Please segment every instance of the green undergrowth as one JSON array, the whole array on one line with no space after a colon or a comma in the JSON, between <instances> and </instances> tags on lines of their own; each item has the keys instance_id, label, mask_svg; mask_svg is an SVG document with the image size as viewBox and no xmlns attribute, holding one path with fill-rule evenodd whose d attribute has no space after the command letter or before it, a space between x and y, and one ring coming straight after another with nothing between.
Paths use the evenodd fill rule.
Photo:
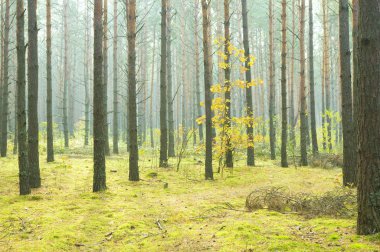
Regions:
<instances>
[{"instance_id":1,"label":"green undergrowth","mask_svg":"<svg viewBox=\"0 0 380 252\"><path fill-rule=\"evenodd\" d=\"M233 171L224 169L223 176L216 174L215 181L203 181L203 165L197 156L185 159L177 173L174 158L169 169L157 168L157 157L142 152L140 167L142 180L137 183L128 181L128 160L126 156L113 156L107 159L107 180L108 190L102 193L92 194L92 159L90 155L61 154L57 156L57 161L51 164L46 164L41 156L42 188L33 190L32 195L22 197L18 196L18 173L16 156L0 160L0 251L253 251L380 251L380 236L361 237L355 235L355 218L337 219L327 217L308 219L295 213L283 213L273 212L265 209L252 212L247 212L244 206L247 195L255 189L266 186L282 186L293 192L304 192L320 194L333 190L341 184L341 173L339 169L299 168L294 167L283 169L268 161L258 161L257 167L253 168L244 167L243 163L238 163Z\"/></svg>"}]
</instances>

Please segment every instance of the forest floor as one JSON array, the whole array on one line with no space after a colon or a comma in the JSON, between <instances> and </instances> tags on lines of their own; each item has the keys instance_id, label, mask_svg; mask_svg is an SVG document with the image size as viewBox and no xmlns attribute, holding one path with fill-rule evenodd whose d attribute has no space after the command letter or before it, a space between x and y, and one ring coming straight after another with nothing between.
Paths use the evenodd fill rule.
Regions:
<instances>
[{"instance_id":1,"label":"forest floor","mask_svg":"<svg viewBox=\"0 0 380 252\"><path fill-rule=\"evenodd\" d=\"M156 169L156 157L152 160L142 153L140 165L142 182L134 183L128 181L127 158L123 156L112 156L107 161L107 179L108 191L96 194L92 193L92 157L88 155L57 155L55 163L48 164L41 158L42 188L34 190L31 196L18 197L18 172L16 156L0 160L0 251L253 251L380 251L380 235L364 237L355 235L355 216L348 218L335 218L329 217L307 218L295 213L280 213L264 209L252 212L245 211L245 202L247 195L253 190L266 186L284 186L292 192L307 192L319 194L339 188L341 181L341 169L303 168L279 168L276 163L258 160L256 168L248 168L239 163L233 171L225 171L223 177L217 173L215 181L203 181L203 165L195 158L187 158L178 173L175 168L175 159L170 169Z\"/></svg>"}]
</instances>

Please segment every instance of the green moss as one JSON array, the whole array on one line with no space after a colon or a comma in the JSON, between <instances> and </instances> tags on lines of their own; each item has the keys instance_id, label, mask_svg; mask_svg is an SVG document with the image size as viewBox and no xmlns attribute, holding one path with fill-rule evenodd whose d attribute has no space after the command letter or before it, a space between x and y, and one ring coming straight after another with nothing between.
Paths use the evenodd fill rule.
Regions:
<instances>
[{"instance_id":1,"label":"green moss","mask_svg":"<svg viewBox=\"0 0 380 252\"><path fill-rule=\"evenodd\" d=\"M108 191L100 193L92 194L92 157L87 154L91 149L75 149L81 155L72 155L62 148L64 156L56 155L57 161L51 164L41 163L43 186L39 189L34 189L31 196L18 197L17 157L0 159L0 176L3 180L0 184L0 229L3 230L0 239L0 251L196 251L273 251L375 251L380 245L380 236L359 237L355 235L355 219L339 219L329 218L305 219L295 214L282 214L274 211L262 210L250 213L244 211L245 198L251 191L260 187L286 185L291 192L309 192L320 194L336 187L336 177L341 181L340 170L297 168L280 169L269 161L258 161L258 165L255 169L244 167L243 162L238 162L234 171L225 170L223 177L215 173L215 182L203 181L203 167L196 164L197 157L184 159L180 171L157 168L149 150L141 154L140 167L143 180L138 183L128 182L128 156L113 156L107 160L107 166L118 172L108 171L107 176ZM164 189L164 183L168 183L168 189ZM329 246L332 242L340 247Z\"/></svg>"}]
</instances>

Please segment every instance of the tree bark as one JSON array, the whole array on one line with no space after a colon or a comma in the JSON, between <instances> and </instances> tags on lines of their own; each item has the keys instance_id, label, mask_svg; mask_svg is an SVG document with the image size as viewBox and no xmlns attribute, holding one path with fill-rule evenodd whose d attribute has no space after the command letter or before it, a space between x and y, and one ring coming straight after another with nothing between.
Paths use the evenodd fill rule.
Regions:
<instances>
[{"instance_id":1,"label":"tree bark","mask_svg":"<svg viewBox=\"0 0 380 252\"><path fill-rule=\"evenodd\" d=\"M243 30L243 40L245 56L246 59L245 64L246 71L245 76L247 86L245 91L246 91L246 112L251 121L248 123L247 128L248 143L247 144L247 166L255 166L254 146L253 125L253 110L252 91L252 87L249 85L252 81L251 70L251 66L249 65L250 59L249 37L248 30L248 17L247 0L242 0L242 8Z\"/></svg>"},{"instance_id":2,"label":"tree bark","mask_svg":"<svg viewBox=\"0 0 380 252\"><path fill-rule=\"evenodd\" d=\"M353 125L352 99L351 76L351 58L349 34L349 7L348 0L339 0L339 36L340 72L341 74L340 79L342 95L342 116L343 138L343 183L345 186L352 185L356 185L356 170L354 160L354 155L355 147L352 140L354 132Z\"/></svg>"},{"instance_id":3,"label":"tree bark","mask_svg":"<svg viewBox=\"0 0 380 252\"><path fill-rule=\"evenodd\" d=\"M379 24L380 16L380 2L377 0L370 1L366 0L359 0L358 40L359 94L359 111L358 115L359 127L358 131L359 135L359 149L358 164L359 170L358 193L358 213L357 230L358 234L363 235L378 233L380 232L380 153L379 145L380 139L380 133L379 129L380 123L380 67L380 28Z\"/></svg>"},{"instance_id":4,"label":"tree bark","mask_svg":"<svg viewBox=\"0 0 380 252\"><path fill-rule=\"evenodd\" d=\"M86 1L86 27L85 44L84 67L84 81L85 95L84 99L85 103L84 105L85 115L85 126L84 145L87 146L89 145L90 123L90 97L89 76L89 57L90 35L89 26L88 5L88 1Z\"/></svg>"},{"instance_id":5,"label":"tree bark","mask_svg":"<svg viewBox=\"0 0 380 252\"><path fill-rule=\"evenodd\" d=\"M106 116L104 113L104 109L103 102L98 101L104 101L103 74L103 60L102 45L103 45L102 12L103 0L94 0L94 53L93 57L94 67L94 72L93 108L93 113L94 123L93 127L94 141L94 169L93 188L93 192L97 192L106 190L106 174L105 151L105 141L104 126L106 122Z\"/></svg>"},{"instance_id":6,"label":"tree bark","mask_svg":"<svg viewBox=\"0 0 380 252\"><path fill-rule=\"evenodd\" d=\"M172 19L171 14L171 4L169 0L168 0L167 25L167 90L168 118L168 157L175 157L175 140L174 133L175 135L174 124L174 118L173 97L173 88L172 65L172 35L171 37L172 32L171 23Z\"/></svg>"},{"instance_id":7,"label":"tree bark","mask_svg":"<svg viewBox=\"0 0 380 252\"><path fill-rule=\"evenodd\" d=\"M282 112L282 132L281 155L281 167L288 167L287 154L288 125L287 108L287 83L286 74L287 65L286 67L287 47L287 35L286 33L287 29L286 22L287 14L286 12L287 4L286 0L282 0L282 17L281 15L282 23L282 51L281 56L282 60L281 65L281 90Z\"/></svg>"},{"instance_id":8,"label":"tree bark","mask_svg":"<svg viewBox=\"0 0 380 252\"><path fill-rule=\"evenodd\" d=\"M17 3L17 34L16 32L17 40L17 118L18 132L17 130L18 146L19 151L18 154L19 178L19 189L20 195L26 195L31 193L29 181L29 175L30 173L29 168L27 140L26 110L26 92L25 69L25 51L26 51L24 35L24 0L18 0Z\"/></svg>"},{"instance_id":9,"label":"tree bark","mask_svg":"<svg viewBox=\"0 0 380 252\"><path fill-rule=\"evenodd\" d=\"M273 47L274 42L273 29L274 29L273 24L274 15L273 10L273 0L269 0L269 54L269 58L270 63L269 68L269 78L270 76L269 85L269 115L270 145L271 159L274 160L276 159L276 139L275 118L275 109L276 105L275 100L275 80L274 57L274 45Z\"/></svg>"},{"instance_id":10,"label":"tree bark","mask_svg":"<svg viewBox=\"0 0 380 252\"><path fill-rule=\"evenodd\" d=\"M64 134L65 148L69 148L69 131L68 112L68 95L69 89L68 91L69 86L68 79L69 77L68 66L68 15L67 10L68 12L68 0L64 0L64 69L63 94L63 107L62 105L63 113L63 128Z\"/></svg>"},{"instance_id":11,"label":"tree bark","mask_svg":"<svg viewBox=\"0 0 380 252\"><path fill-rule=\"evenodd\" d=\"M306 63L305 54L305 0L301 0L300 11L300 124L301 122L300 131L300 137L301 159L301 166L308 166L307 151L307 136L308 132L307 127L307 122L306 99L306 95L305 91L306 87L305 82L305 67Z\"/></svg>"},{"instance_id":12,"label":"tree bark","mask_svg":"<svg viewBox=\"0 0 380 252\"><path fill-rule=\"evenodd\" d=\"M103 6L104 4L103 11L103 64L103 83L104 95L103 106L105 117L104 131L105 137L105 152L106 156L110 156L110 152L108 126L108 0L103 0Z\"/></svg>"},{"instance_id":13,"label":"tree bark","mask_svg":"<svg viewBox=\"0 0 380 252\"><path fill-rule=\"evenodd\" d=\"M28 0L28 63L28 152L30 175L30 186L33 188L39 188L41 185L39 161L39 142L38 105L38 35L36 8L37 10L36 0Z\"/></svg>"},{"instance_id":14,"label":"tree bark","mask_svg":"<svg viewBox=\"0 0 380 252\"><path fill-rule=\"evenodd\" d=\"M10 21L10 5L9 0L6 0L5 5L5 11L6 9L5 17L4 32L3 37L4 41L3 56L3 73L2 92L3 90L2 97L3 95L1 110L2 114L1 129L2 127L1 134L1 157L7 157L8 130L9 96L9 56L9 43Z\"/></svg>"},{"instance_id":15,"label":"tree bark","mask_svg":"<svg viewBox=\"0 0 380 252\"><path fill-rule=\"evenodd\" d=\"M199 47L199 40L198 38L199 34L198 30L199 22L198 18L199 6L199 0L195 0L195 5L194 24L195 29L194 27L195 34L194 32L195 60L195 70L196 74L195 78L196 78L195 82L196 88L196 96L197 110L198 118L202 116L201 98L200 81L200 71L199 54L200 56ZM203 132L203 126L202 124L198 124L198 130L199 138L200 142L203 142L203 137L204 139Z\"/></svg>"},{"instance_id":16,"label":"tree bark","mask_svg":"<svg viewBox=\"0 0 380 252\"><path fill-rule=\"evenodd\" d=\"M224 53L226 57L224 61L226 65L229 65L225 69L224 73L225 73L224 77L225 89L226 90L225 95L225 100L226 106L225 110L226 126L226 151L225 155L226 161L226 166L229 168L233 168L234 165L233 160L233 153L231 141L231 67L230 53L228 49L231 44L230 23L231 18L230 11L230 0L224 0L224 30L225 36Z\"/></svg>"},{"instance_id":17,"label":"tree bark","mask_svg":"<svg viewBox=\"0 0 380 252\"><path fill-rule=\"evenodd\" d=\"M314 68L314 40L313 35L314 37L313 10L313 5L312 0L309 0L309 74L310 96L310 114L311 130L312 146L312 150L314 155L318 154L319 150L318 149L318 143L317 136L316 121L315 98L315 91Z\"/></svg>"},{"instance_id":18,"label":"tree bark","mask_svg":"<svg viewBox=\"0 0 380 252\"><path fill-rule=\"evenodd\" d=\"M155 64L156 44L156 26L154 26L153 41L153 57L151 69L151 77L150 96L150 110L149 108L150 114L149 118L150 132L150 139L151 147L153 150L155 146L154 141L153 121L153 99L155 75Z\"/></svg>"},{"instance_id":19,"label":"tree bark","mask_svg":"<svg viewBox=\"0 0 380 252\"><path fill-rule=\"evenodd\" d=\"M213 180L213 167L212 163L213 159L213 155L212 151L213 145L212 114L211 105L212 107L212 95L210 90L212 83L212 70L211 39L211 34L210 27L211 25L209 9L210 7L210 1L206 0L202 0L202 6L203 28L203 41L204 63L204 74L205 96L206 125L206 139L205 146L206 144L205 163L205 180Z\"/></svg>"},{"instance_id":20,"label":"tree bark","mask_svg":"<svg viewBox=\"0 0 380 252\"><path fill-rule=\"evenodd\" d=\"M51 19L51 0L46 0L46 11L47 33L47 37L46 41L47 51L47 63L46 67L47 75L47 101L46 99L47 105L47 162L52 162L54 161L53 128L52 94L52 62L51 64L52 56L52 50L51 43L52 45L51 36L51 26L52 28Z\"/></svg>"},{"instance_id":21,"label":"tree bark","mask_svg":"<svg viewBox=\"0 0 380 252\"><path fill-rule=\"evenodd\" d=\"M129 143L130 147L129 164L129 181L139 181L139 175L138 162L139 156L138 149L137 126L137 113L136 96L137 92L136 87L136 0L129 0L127 11L128 22L127 23L128 52L128 88L129 116L128 118L130 142Z\"/></svg>"},{"instance_id":22,"label":"tree bark","mask_svg":"<svg viewBox=\"0 0 380 252\"><path fill-rule=\"evenodd\" d=\"M353 94L352 92L353 100L353 130L352 145L354 146L354 150L351 155L353 155L352 160L357 177L358 175L358 171L357 167L358 163L358 130L359 126L358 122L359 112L358 107L359 109L359 80L358 57L358 22L359 16L358 18L359 11L358 0L353 0L352 3L352 40L353 52L352 50L353 58L353 78L352 82ZM356 186L357 184L357 178L356 180Z\"/></svg>"},{"instance_id":23,"label":"tree bark","mask_svg":"<svg viewBox=\"0 0 380 252\"><path fill-rule=\"evenodd\" d=\"M168 167L168 139L167 116L167 24L168 0L162 0L161 21L161 61L160 84L160 132L161 130L160 139L160 158L159 167Z\"/></svg>"},{"instance_id":24,"label":"tree bark","mask_svg":"<svg viewBox=\"0 0 380 252\"><path fill-rule=\"evenodd\" d=\"M113 151L114 155L119 153L119 125L118 116L119 112L118 103L118 59L117 55L118 51L118 8L117 10L118 4L118 0L114 0L113 22L114 26L113 49Z\"/></svg>"}]
</instances>

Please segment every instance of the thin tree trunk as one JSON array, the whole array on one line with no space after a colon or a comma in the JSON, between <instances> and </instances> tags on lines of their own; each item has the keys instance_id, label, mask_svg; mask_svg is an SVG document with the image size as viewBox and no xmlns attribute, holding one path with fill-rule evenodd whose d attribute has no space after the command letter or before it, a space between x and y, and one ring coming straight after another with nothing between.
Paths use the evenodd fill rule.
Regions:
<instances>
[{"instance_id":1,"label":"thin tree trunk","mask_svg":"<svg viewBox=\"0 0 380 252\"><path fill-rule=\"evenodd\" d=\"M35 0L29 0L28 3L28 153L30 173L30 186L33 188L39 188L41 185L39 161L39 142L38 105L38 35L36 8L37 8Z\"/></svg>"},{"instance_id":2,"label":"thin tree trunk","mask_svg":"<svg viewBox=\"0 0 380 252\"><path fill-rule=\"evenodd\" d=\"M350 185L356 185L356 170L354 160L354 152L356 147L354 146L352 141L354 132L353 125L352 99L351 76L351 58L349 34L349 7L348 0L339 0L339 31L340 39L339 37L340 47L339 45L340 53L340 64L342 101L342 114L343 138L343 158L344 162L343 173L343 183L345 186Z\"/></svg>"},{"instance_id":3,"label":"thin tree trunk","mask_svg":"<svg viewBox=\"0 0 380 252\"><path fill-rule=\"evenodd\" d=\"M194 32L195 32L194 36L195 44L194 42L195 50L195 70L196 74L195 78L196 78L195 82L196 86L196 94L197 112L198 118L202 116L201 98L200 81L200 65L199 60L200 62L199 55L200 55L199 48L199 37L198 39L199 34L198 30L199 22L198 18L199 6L199 0L195 0L195 4L194 25ZM200 142L203 142L203 137L204 139L203 132L203 126L202 124L198 124L198 128L199 138Z\"/></svg>"},{"instance_id":4,"label":"thin tree trunk","mask_svg":"<svg viewBox=\"0 0 380 252\"><path fill-rule=\"evenodd\" d=\"M281 56L282 60L281 67L281 85L282 117L282 133L281 156L281 167L288 167L287 154L288 123L287 110L287 83L286 74L287 65L286 67L287 47L287 37L286 30L287 32L286 20L287 14L286 12L287 4L286 0L282 0L282 17L281 15L282 23L282 51Z\"/></svg>"},{"instance_id":5,"label":"thin tree trunk","mask_svg":"<svg viewBox=\"0 0 380 252\"><path fill-rule=\"evenodd\" d=\"M380 171L379 167L380 161L380 150L378 146L380 141L380 133L379 129L380 121L380 90L379 86L380 82L380 28L379 24L380 12L380 5L379 1L359 0L358 41L359 101L358 116L359 126L358 130L359 136L358 140L359 146L358 166L359 170L358 193L358 211L357 232L361 235L380 233Z\"/></svg>"},{"instance_id":6,"label":"thin tree trunk","mask_svg":"<svg viewBox=\"0 0 380 252\"><path fill-rule=\"evenodd\" d=\"M160 84L160 128L161 132L160 137L160 158L159 167L168 167L168 139L167 116L167 24L168 0L162 0L161 21L161 61Z\"/></svg>"},{"instance_id":7,"label":"thin tree trunk","mask_svg":"<svg viewBox=\"0 0 380 252\"><path fill-rule=\"evenodd\" d=\"M156 26L154 26L153 43L153 57L151 69L151 77L150 96L150 110L149 108L150 114L149 118L150 124L150 136L151 148L153 149L155 145L154 142L153 120L153 96L154 90L155 64L156 44Z\"/></svg>"},{"instance_id":8,"label":"thin tree trunk","mask_svg":"<svg viewBox=\"0 0 380 252\"><path fill-rule=\"evenodd\" d=\"M17 108L18 142L19 150L18 155L19 177L19 189L20 195L26 195L31 193L29 181L29 168L27 140L26 110L26 92L25 69L25 51L26 51L24 35L24 19L25 15L24 6L24 0L18 0L17 3L17 69Z\"/></svg>"},{"instance_id":9,"label":"thin tree trunk","mask_svg":"<svg viewBox=\"0 0 380 252\"><path fill-rule=\"evenodd\" d=\"M51 43L52 45L51 36L51 26L52 28L51 19L51 0L46 0L46 6L47 38L46 42L47 50L47 66L46 64L47 70L47 162L54 162L54 155L53 134L53 127L52 94L52 67L51 62L52 56L52 52Z\"/></svg>"},{"instance_id":10,"label":"thin tree trunk","mask_svg":"<svg viewBox=\"0 0 380 252\"><path fill-rule=\"evenodd\" d=\"M225 110L226 126L226 151L225 155L226 161L226 166L229 168L233 168L234 164L233 163L233 153L231 141L231 82L231 66L229 49L228 49L231 44L230 25L231 16L230 13L230 0L224 0L224 28L225 38L224 53L226 57L225 61L224 61L227 66L224 71L225 73L224 79L225 85L225 100L226 106Z\"/></svg>"},{"instance_id":11,"label":"thin tree trunk","mask_svg":"<svg viewBox=\"0 0 380 252\"><path fill-rule=\"evenodd\" d=\"M290 140L292 144L293 149L294 149L296 144L295 133L295 103L294 98L295 80L294 76L295 68L295 52L296 34L295 15L296 11L295 2L297 0L292 0L292 35L291 62L289 90L290 91L289 98L289 116L290 130L289 134Z\"/></svg>"},{"instance_id":12,"label":"thin tree trunk","mask_svg":"<svg viewBox=\"0 0 380 252\"><path fill-rule=\"evenodd\" d=\"M212 83L212 70L211 39L211 24L209 8L210 8L210 1L206 0L202 0L203 31L203 41L204 63L204 74L205 96L206 125L206 138L205 169L205 180L213 180L213 167L212 163L213 159L213 155L212 151L213 145L212 113L211 107L212 105L212 95L210 90Z\"/></svg>"},{"instance_id":13,"label":"thin tree trunk","mask_svg":"<svg viewBox=\"0 0 380 252\"><path fill-rule=\"evenodd\" d=\"M247 166L255 166L254 146L253 125L253 109L252 92L252 88L251 84L252 80L251 71L251 66L249 65L250 59L249 37L248 30L248 17L247 0L242 0L242 8L243 30L243 41L246 61L245 62L245 66L246 70L245 74L246 84L247 85L246 90L246 107L247 115L251 121L247 125L247 134L248 138L247 149Z\"/></svg>"},{"instance_id":14,"label":"thin tree trunk","mask_svg":"<svg viewBox=\"0 0 380 252\"><path fill-rule=\"evenodd\" d=\"M306 95L305 91L306 87L305 82L305 67L306 63L305 54L305 0L301 0L300 11L300 124L301 122L300 132L301 164L303 166L308 166L307 151L307 121L306 100Z\"/></svg>"},{"instance_id":15,"label":"thin tree trunk","mask_svg":"<svg viewBox=\"0 0 380 252\"><path fill-rule=\"evenodd\" d=\"M88 8L88 1L86 1L86 33L85 44L84 67L84 74L85 96L85 102L84 106L85 114L85 128L84 145L87 146L89 145L90 123L90 97L89 76L89 54L90 38Z\"/></svg>"},{"instance_id":16,"label":"thin tree trunk","mask_svg":"<svg viewBox=\"0 0 380 252\"><path fill-rule=\"evenodd\" d=\"M104 1L103 6L104 4L103 11L103 64L103 80L104 98L103 102L105 118L104 130L105 138L105 152L106 156L110 156L110 152L108 126L108 0L102 0Z\"/></svg>"},{"instance_id":17,"label":"thin tree trunk","mask_svg":"<svg viewBox=\"0 0 380 252\"><path fill-rule=\"evenodd\" d=\"M129 145L130 145L129 166L129 181L139 181L139 174L138 163L139 155L138 150L137 127L137 113L136 96L137 92L136 87L136 0L129 0L127 11L128 22L127 23L128 52L128 89L129 115L128 119L130 140Z\"/></svg>"},{"instance_id":18,"label":"thin tree trunk","mask_svg":"<svg viewBox=\"0 0 380 252\"><path fill-rule=\"evenodd\" d=\"M172 45L171 36L172 32L171 23L172 20L170 8L171 9L170 1L168 0L167 24L167 93L168 115L167 113L168 119L168 157L175 157L175 140L174 133L175 135L174 128L174 118L173 97L173 93L172 60Z\"/></svg>"},{"instance_id":19,"label":"thin tree trunk","mask_svg":"<svg viewBox=\"0 0 380 252\"><path fill-rule=\"evenodd\" d=\"M275 117L275 105L276 107L275 98L275 80L274 57L274 43L273 28L274 30L273 23L274 16L273 9L273 0L269 0L269 56L270 60L269 67L269 78L270 76L269 85L269 116L270 138L270 145L271 159L274 160L276 159L276 140Z\"/></svg>"},{"instance_id":20,"label":"thin tree trunk","mask_svg":"<svg viewBox=\"0 0 380 252\"><path fill-rule=\"evenodd\" d=\"M113 151L114 155L119 153L119 148L118 144L119 140L119 129L118 112L119 114L118 107L118 60L117 56L118 50L118 14L117 10L118 0L114 0L114 6L113 18L114 18L113 22L114 26L113 49Z\"/></svg>"},{"instance_id":21,"label":"thin tree trunk","mask_svg":"<svg viewBox=\"0 0 380 252\"><path fill-rule=\"evenodd\" d=\"M7 157L8 130L8 126L9 92L9 76L8 72L9 66L9 41L10 23L9 18L10 20L10 5L9 0L6 0L5 5L6 12L5 15L4 33L3 36L4 41L3 60L4 58L3 65L3 73L2 92L3 90L2 97L3 95L1 109L2 115L1 128L2 126L1 135L1 157Z\"/></svg>"},{"instance_id":22,"label":"thin tree trunk","mask_svg":"<svg viewBox=\"0 0 380 252\"><path fill-rule=\"evenodd\" d=\"M68 1L64 0L64 70L63 93L63 107L62 105L63 113L63 126L64 134L65 148L69 148L69 134L68 115L68 89L69 87L68 78L69 73L68 72L68 26L67 22L68 16L67 12L68 10Z\"/></svg>"},{"instance_id":23,"label":"thin tree trunk","mask_svg":"<svg viewBox=\"0 0 380 252\"><path fill-rule=\"evenodd\" d=\"M94 169L93 188L93 192L97 192L106 190L106 174L105 151L105 141L104 126L106 122L106 116L104 113L104 109L103 102L98 101L104 101L103 74L103 58L102 47L103 43L102 14L102 0L95 0L94 3L94 58L94 69L93 101L93 113L94 123L93 127L94 139Z\"/></svg>"},{"instance_id":24,"label":"thin tree trunk","mask_svg":"<svg viewBox=\"0 0 380 252\"><path fill-rule=\"evenodd\" d=\"M310 113L311 129L312 147L313 155L318 154L318 144L317 137L316 122L315 99L315 92L314 69L314 42L313 38L314 34L313 23L313 5L312 0L309 0L309 65L310 99Z\"/></svg>"},{"instance_id":25,"label":"thin tree trunk","mask_svg":"<svg viewBox=\"0 0 380 252\"><path fill-rule=\"evenodd\" d=\"M328 4L327 0L323 0L323 16L324 38L324 55L325 53L324 68L325 96L325 115L324 113L327 129L327 143L330 153L332 150L332 146L331 119L330 115L331 111L330 103L331 101L330 97L331 91L330 64L330 60L329 31L328 24L329 26L328 9Z\"/></svg>"}]
</instances>

